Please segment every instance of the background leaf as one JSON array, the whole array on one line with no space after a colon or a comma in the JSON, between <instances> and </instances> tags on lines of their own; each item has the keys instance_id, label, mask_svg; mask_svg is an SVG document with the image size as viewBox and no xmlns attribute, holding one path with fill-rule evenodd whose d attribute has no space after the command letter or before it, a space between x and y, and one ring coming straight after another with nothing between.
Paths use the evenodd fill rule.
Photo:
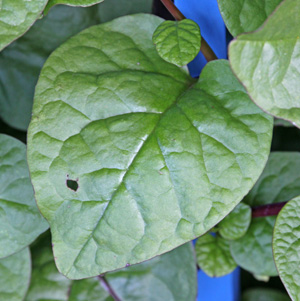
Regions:
<instances>
[{"instance_id":1,"label":"background leaf","mask_svg":"<svg viewBox=\"0 0 300 301\"><path fill-rule=\"evenodd\" d=\"M0 8L0 51L16 39L25 33L40 16L42 11L47 3L47 0L11 0L7 1L2 1Z\"/></svg>"},{"instance_id":2,"label":"background leaf","mask_svg":"<svg viewBox=\"0 0 300 301\"><path fill-rule=\"evenodd\" d=\"M298 260L300 249L300 224L299 220L300 216L300 197L296 197L287 203L280 212L276 220L273 239L273 249L275 262L279 273L279 275L289 294L293 300L299 300L300 296L300 276Z\"/></svg>"},{"instance_id":3,"label":"background leaf","mask_svg":"<svg viewBox=\"0 0 300 301\"><path fill-rule=\"evenodd\" d=\"M249 227L251 220L251 208L247 205L243 203L239 203L233 211L220 222L218 226L219 232L222 237L229 240L234 240L239 238L243 236L246 232Z\"/></svg>"},{"instance_id":4,"label":"background leaf","mask_svg":"<svg viewBox=\"0 0 300 301\"><path fill-rule=\"evenodd\" d=\"M278 290L266 288L251 288L253 289L249 289L243 293L242 297L242 301L289 301L290 299L287 294L285 294L282 292Z\"/></svg>"},{"instance_id":5,"label":"background leaf","mask_svg":"<svg viewBox=\"0 0 300 301\"><path fill-rule=\"evenodd\" d=\"M272 119L251 102L243 88L233 75L226 61L211 62L204 70L198 83L188 89L194 82L183 70L162 60L157 54L151 39L155 28L163 21L159 18L148 15L135 15L118 19L106 24L90 28L70 40L54 52L44 66L36 91L33 117L28 135L28 158L39 207L51 224L58 269L71 278L89 277L146 260L170 250L206 232L232 210L256 181L266 161L269 152L272 127ZM79 187L76 192L66 186L66 179L77 180Z\"/></svg>"},{"instance_id":6,"label":"background leaf","mask_svg":"<svg viewBox=\"0 0 300 301\"><path fill-rule=\"evenodd\" d=\"M153 42L156 46L159 55L165 60L178 66L183 66L192 61L200 51L201 42L201 38L200 29L197 23L189 19L185 19L180 21L165 21L158 26L153 35Z\"/></svg>"},{"instance_id":7,"label":"background leaf","mask_svg":"<svg viewBox=\"0 0 300 301\"><path fill-rule=\"evenodd\" d=\"M28 248L26 248L21 251L8 257L0 259L0 295L2 300L17 301L22 301L25 295L30 281L31 267L30 253Z\"/></svg>"},{"instance_id":8,"label":"background leaf","mask_svg":"<svg viewBox=\"0 0 300 301\"><path fill-rule=\"evenodd\" d=\"M237 266L234 260L231 255L229 247L229 242L223 238L219 236L214 236L208 233L198 238L195 247L196 254L197 258L197 262L199 266L205 273L211 277L220 277L228 274L232 272Z\"/></svg>"},{"instance_id":9,"label":"background leaf","mask_svg":"<svg viewBox=\"0 0 300 301\"><path fill-rule=\"evenodd\" d=\"M241 35L230 44L229 51L230 62L233 70L237 76L246 88L254 102L264 110L269 113L277 117L293 122L294 125L300 127L300 88L299 83L300 75L299 62L300 42L299 37L300 19L299 15L300 7L300 1L296 0L285 0L274 13L259 30L253 33Z\"/></svg>"},{"instance_id":10,"label":"background leaf","mask_svg":"<svg viewBox=\"0 0 300 301\"><path fill-rule=\"evenodd\" d=\"M267 18L275 9L282 0L262 0L258 1L248 0L218 0L220 11L224 21L228 29L233 36L236 36L242 33L247 32L253 31L259 28Z\"/></svg>"},{"instance_id":11,"label":"background leaf","mask_svg":"<svg viewBox=\"0 0 300 301\"><path fill-rule=\"evenodd\" d=\"M29 176L26 158L26 148L24 144L14 138L0 134L0 230L0 258L8 256L19 251L30 244L33 241L43 232L48 228L48 224L41 215L37 207L33 194L33 190Z\"/></svg>"}]
</instances>

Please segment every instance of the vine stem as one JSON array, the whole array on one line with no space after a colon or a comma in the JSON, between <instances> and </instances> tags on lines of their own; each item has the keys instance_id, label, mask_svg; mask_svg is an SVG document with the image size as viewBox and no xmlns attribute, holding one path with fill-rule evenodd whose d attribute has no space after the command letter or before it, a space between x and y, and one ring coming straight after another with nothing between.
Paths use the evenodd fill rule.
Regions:
<instances>
[{"instance_id":1,"label":"vine stem","mask_svg":"<svg viewBox=\"0 0 300 301\"><path fill-rule=\"evenodd\" d=\"M175 20L179 21L185 19L185 17L181 12L174 4L171 0L161 0L161 1L167 9L172 15L175 19ZM216 55L203 37L201 37L201 45L200 50L203 54L208 63L209 62L213 60L217 60L218 59Z\"/></svg>"},{"instance_id":2,"label":"vine stem","mask_svg":"<svg viewBox=\"0 0 300 301\"><path fill-rule=\"evenodd\" d=\"M283 207L287 202L282 202L278 203L270 204L254 207L252 209L252 216L253 218L258 217L262 217L278 215L278 214Z\"/></svg>"},{"instance_id":3,"label":"vine stem","mask_svg":"<svg viewBox=\"0 0 300 301\"><path fill-rule=\"evenodd\" d=\"M121 301L121 300L117 295L108 282L104 276L100 275L99 274L98 278L103 285L104 287L114 299L116 301Z\"/></svg>"}]
</instances>

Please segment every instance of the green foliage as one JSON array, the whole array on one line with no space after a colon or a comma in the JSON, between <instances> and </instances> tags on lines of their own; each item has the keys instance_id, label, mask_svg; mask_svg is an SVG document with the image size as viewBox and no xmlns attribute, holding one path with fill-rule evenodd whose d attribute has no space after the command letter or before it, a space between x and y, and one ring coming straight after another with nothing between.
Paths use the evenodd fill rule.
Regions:
<instances>
[{"instance_id":1,"label":"green foliage","mask_svg":"<svg viewBox=\"0 0 300 301\"><path fill-rule=\"evenodd\" d=\"M278 290L265 288L254 288L246 291L242 296L242 301L290 301L289 296Z\"/></svg>"},{"instance_id":2,"label":"green foliage","mask_svg":"<svg viewBox=\"0 0 300 301\"><path fill-rule=\"evenodd\" d=\"M254 102L264 110L269 113L277 117L290 121L295 125L300 127L300 96L299 73L299 60L300 42L299 38L300 20L299 16L300 6L300 1L296 0L285 0L259 30L253 33L240 35L237 39L230 44L229 51L229 55L232 68L237 76L246 88Z\"/></svg>"},{"instance_id":3,"label":"green foliage","mask_svg":"<svg viewBox=\"0 0 300 301\"><path fill-rule=\"evenodd\" d=\"M159 55L165 60L178 66L183 66L193 60L199 52L201 44L201 36L199 26L193 20L185 19L179 22L175 21L165 21L160 24L155 31L153 35L153 42L156 46Z\"/></svg>"},{"instance_id":4,"label":"green foliage","mask_svg":"<svg viewBox=\"0 0 300 301\"><path fill-rule=\"evenodd\" d=\"M296 197L287 203L280 212L277 218L274 230L273 245L274 259L280 276L289 294L293 300L300 300L300 283L299 276L300 276L298 264L295 264L295 259L297 260L300 249L299 241L300 237L300 223L299 219L300 213L300 197Z\"/></svg>"}]
</instances>

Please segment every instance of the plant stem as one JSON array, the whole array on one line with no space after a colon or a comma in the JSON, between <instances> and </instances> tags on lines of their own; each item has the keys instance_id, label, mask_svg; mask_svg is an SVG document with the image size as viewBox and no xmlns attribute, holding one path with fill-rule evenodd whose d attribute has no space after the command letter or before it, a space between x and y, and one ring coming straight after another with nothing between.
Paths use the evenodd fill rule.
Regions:
<instances>
[{"instance_id":1,"label":"plant stem","mask_svg":"<svg viewBox=\"0 0 300 301\"><path fill-rule=\"evenodd\" d=\"M254 207L252 209L252 216L253 218L257 217L261 217L272 216L277 215L283 207L287 202L282 202L278 203L270 204Z\"/></svg>"},{"instance_id":2,"label":"plant stem","mask_svg":"<svg viewBox=\"0 0 300 301\"><path fill-rule=\"evenodd\" d=\"M160 0L172 15L175 19L175 20L179 21L185 19L185 17L181 12L174 4L171 0ZM201 45L200 50L203 54L207 62L218 59L217 57L211 48L202 36L201 38Z\"/></svg>"},{"instance_id":3,"label":"plant stem","mask_svg":"<svg viewBox=\"0 0 300 301\"><path fill-rule=\"evenodd\" d=\"M100 274L98 277L101 282L105 288L114 299L116 301L121 301L121 300L117 295L108 282L105 277L106 276L102 276Z\"/></svg>"}]
</instances>

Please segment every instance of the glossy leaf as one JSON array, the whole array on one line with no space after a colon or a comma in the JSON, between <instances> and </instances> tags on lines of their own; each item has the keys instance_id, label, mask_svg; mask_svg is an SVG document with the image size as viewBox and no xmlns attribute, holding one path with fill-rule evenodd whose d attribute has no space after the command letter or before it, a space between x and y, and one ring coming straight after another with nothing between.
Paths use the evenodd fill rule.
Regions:
<instances>
[{"instance_id":1,"label":"glossy leaf","mask_svg":"<svg viewBox=\"0 0 300 301\"><path fill-rule=\"evenodd\" d=\"M185 19L180 21L165 21L158 26L153 35L153 42L156 46L159 55L165 60L169 62L179 66L183 66L192 61L200 51L201 42L201 38L200 29L197 23L189 19Z\"/></svg>"},{"instance_id":2,"label":"glossy leaf","mask_svg":"<svg viewBox=\"0 0 300 301\"><path fill-rule=\"evenodd\" d=\"M224 21L228 29L233 36L236 36L242 33L247 32L253 31L259 28L282 0L262 0L258 1L248 0L218 0L220 11Z\"/></svg>"},{"instance_id":3,"label":"glossy leaf","mask_svg":"<svg viewBox=\"0 0 300 301\"><path fill-rule=\"evenodd\" d=\"M284 293L278 290L268 288L264 288L258 287L260 288L255 288L249 289L244 292L242 296L242 301L288 301L290 300L287 294Z\"/></svg>"},{"instance_id":4,"label":"glossy leaf","mask_svg":"<svg viewBox=\"0 0 300 301\"><path fill-rule=\"evenodd\" d=\"M139 300L147 300L151 301L160 300L176 300L195 301L197 294L197 272L194 251L192 245L188 243L170 252L140 264L129 267L119 271L107 274L106 278L110 285L116 293L119 298L124 301Z\"/></svg>"},{"instance_id":5,"label":"glossy leaf","mask_svg":"<svg viewBox=\"0 0 300 301\"><path fill-rule=\"evenodd\" d=\"M28 248L27 248L17 253L5 258L0 259L0 300L18 301L22 301L26 293L30 281L31 267L30 253Z\"/></svg>"},{"instance_id":6,"label":"glossy leaf","mask_svg":"<svg viewBox=\"0 0 300 301\"><path fill-rule=\"evenodd\" d=\"M293 301L294 300L300 300L300 279L299 264L300 240L300 197L296 197L287 203L282 209L278 215L274 229L273 244L273 250L275 262L281 279Z\"/></svg>"},{"instance_id":7,"label":"glossy leaf","mask_svg":"<svg viewBox=\"0 0 300 301\"><path fill-rule=\"evenodd\" d=\"M42 11L47 3L47 0L11 0L7 1L1 1L0 10L0 51L16 39L25 33L40 16Z\"/></svg>"},{"instance_id":8,"label":"glossy leaf","mask_svg":"<svg viewBox=\"0 0 300 301\"><path fill-rule=\"evenodd\" d=\"M53 53L43 68L36 90L33 118L29 129L28 142L28 159L39 208L51 224L55 256L59 270L70 278L90 277L131 264L141 262L168 251L204 233L218 222L234 208L256 181L266 161L269 152L272 128L272 119L251 102L243 88L233 75L226 61L215 61L206 66L197 84L181 69L162 60L157 54L151 39L155 28L163 21L157 17L143 14L121 18L108 23L90 28L71 39ZM65 185L67 180L77 181L79 186L76 192Z\"/></svg>"},{"instance_id":9,"label":"glossy leaf","mask_svg":"<svg viewBox=\"0 0 300 301\"><path fill-rule=\"evenodd\" d=\"M229 242L223 238L218 236L214 236L208 233L198 238L195 247L196 254L197 258L197 262L201 270L211 277L220 277L230 273L234 270L237 266L234 260L231 255L229 246Z\"/></svg>"},{"instance_id":10,"label":"glossy leaf","mask_svg":"<svg viewBox=\"0 0 300 301\"><path fill-rule=\"evenodd\" d=\"M237 76L246 88L254 102L264 110L276 117L290 121L295 125L300 127L300 87L299 83L300 75L299 61L300 45L299 35L300 21L299 15L300 7L300 1L296 0L285 0L278 8L275 12L266 22L261 29L253 33L241 35L229 45L229 55L232 68Z\"/></svg>"},{"instance_id":11,"label":"glossy leaf","mask_svg":"<svg viewBox=\"0 0 300 301\"><path fill-rule=\"evenodd\" d=\"M222 220L218 226L220 235L226 239L230 240L234 240L239 238L243 236L246 232L249 227L251 220L251 209L248 205L241 203L237 205L237 207L223 220Z\"/></svg>"},{"instance_id":12,"label":"glossy leaf","mask_svg":"<svg viewBox=\"0 0 300 301\"><path fill-rule=\"evenodd\" d=\"M251 206L255 206L286 201L300 194L300 177L299 173L300 167L300 154L295 152L271 153L264 171L259 179L249 194L243 200ZM277 271L274 263L272 249L272 241L273 229L276 217L254 218L246 234L240 239L236 240L231 243L231 251L235 260L241 267L258 275L265 275L270 276L277 275Z\"/></svg>"},{"instance_id":13,"label":"glossy leaf","mask_svg":"<svg viewBox=\"0 0 300 301\"><path fill-rule=\"evenodd\" d=\"M48 228L48 224L41 215L37 207L33 194L33 189L30 181L26 158L26 148L24 144L13 138L0 133L0 242L0 258L8 256L19 251L30 244L39 235Z\"/></svg>"},{"instance_id":14,"label":"glossy leaf","mask_svg":"<svg viewBox=\"0 0 300 301\"><path fill-rule=\"evenodd\" d=\"M52 7L59 4L67 5L72 6L77 6L86 7L94 5L103 1L104 0L49 0L47 5L44 11L44 14L47 14ZM108 1L110 0L106 0Z\"/></svg>"}]
</instances>

